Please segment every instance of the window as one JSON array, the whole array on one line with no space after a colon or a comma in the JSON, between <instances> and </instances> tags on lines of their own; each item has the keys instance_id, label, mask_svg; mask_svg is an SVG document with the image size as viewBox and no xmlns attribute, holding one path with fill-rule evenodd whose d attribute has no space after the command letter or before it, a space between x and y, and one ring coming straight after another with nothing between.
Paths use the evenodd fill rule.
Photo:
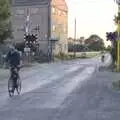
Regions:
<instances>
[{"instance_id":1,"label":"window","mask_svg":"<svg viewBox=\"0 0 120 120\"><path fill-rule=\"evenodd\" d=\"M59 9L58 14L59 15L61 15L61 11Z\"/></svg>"},{"instance_id":2,"label":"window","mask_svg":"<svg viewBox=\"0 0 120 120\"><path fill-rule=\"evenodd\" d=\"M64 33L68 32L67 31L67 27L64 23L63 28Z\"/></svg>"},{"instance_id":3,"label":"window","mask_svg":"<svg viewBox=\"0 0 120 120\"><path fill-rule=\"evenodd\" d=\"M17 11L16 9L16 14L19 15L24 15L25 11L24 13L24 9L18 9Z\"/></svg>"},{"instance_id":4,"label":"window","mask_svg":"<svg viewBox=\"0 0 120 120\"><path fill-rule=\"evenodd\" d=\"M37 14L39 10L38 8L31 8L31 14Z\"/></svg>"},{"instance_id":5,"label":"window","mask_svg":"<svg viewBox=\"0 0 120 120\"><path fill-rule=\"evenodd\" d=\"M52 13L55 13L55 9L56 8L52 7Z\"/></svg>"},{"instance_id":6,"label":"window","mask_svg":"<svg viewBox=\"0 0 120 120\"><path fill-rule=\"evenodd\" d=\"M64 46L65 51L66 50L68 49L68 45L66 43Z\"/></svg>"},{"instance_id":7,"label":"window","mask_svg":"<svg viewBox=\"0 0 120 120\"><path fill-rule=\"evenodd\" d=\"M19 26L16 27L17 31L21 32L19 31L24 31L24 26L20 26L18 27Z\"/></svg>"},{"instance_id":8,"label":"window","mask_svg":"<svg viewBox=\"0 0 120 120\"><path fill-rule=\"evenodd\" d=\"M66 34L66 27L64 27L64 31Z\"/></svg>"},{"instance_id":9,"label":"window","mask_svg":"<svg viewBox=\"0 0 120 120\"><path fill-rule=\"evenodd\" d=\"M52 31L55 31L55 25L52 26Z\"/></svg>"},{"instance_id":10,"label":"window","mask_svg":"<svg viewBox=\"0 0 120 120\"><path fill-rule=\"evenodd\" d=\"M66 12L63 12L63 15L66 15Z\"/></svg>"}]
</instances>

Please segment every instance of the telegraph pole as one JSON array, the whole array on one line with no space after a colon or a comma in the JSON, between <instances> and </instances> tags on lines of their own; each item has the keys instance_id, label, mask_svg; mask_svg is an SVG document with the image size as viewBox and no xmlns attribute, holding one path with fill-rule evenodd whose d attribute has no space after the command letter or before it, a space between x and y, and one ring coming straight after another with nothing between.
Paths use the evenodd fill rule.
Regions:
<instances>
[{"instance_id":1,"label":"telegraph pole","mask_svg":"<svg viewBox=\"0 0 120 120\"><path fill-rule=\"evenodd\" d=\"M76 56L76 46L75 48L76 44L76 18L75 18L74 31L74 59Z\"/></svg>"},{"instance_id":2,"label":"telegraph pole","mask_svg":"<svg viewBox=\"0 0 120 120\"><path fill-rule=\"evenodd\" d=\"M26 22L25 31L28 36L29 33L29 28L30 16L29 8L26 8Z\"/></svg>"},{"instance_id":3,"label":"telegraph pole","mask_svg":"<svg viewBox=\"0 0 120 120\"><path fill-rule=\"evenodd\" d=\"M49 63L52 59L52 46L50 38L51 40L51 0L49 0L48 5L48 33L47 37L48 41L48 57L49 61L48 59Z\"/></svg>"},{"instance_id":4,"label":"telegraph pole","mask_svg":"<svg viewBox=\"0 0 120 120\"><path fill-rule=\"evenodd\" d=\"M117 23L117 31L118 35L117 46L117 70L119 73L120 69L120 20L118 20ZM116 0L116 1L118 5L118 17L120 13L120 0Z\"/></svg>"}]
</instances>

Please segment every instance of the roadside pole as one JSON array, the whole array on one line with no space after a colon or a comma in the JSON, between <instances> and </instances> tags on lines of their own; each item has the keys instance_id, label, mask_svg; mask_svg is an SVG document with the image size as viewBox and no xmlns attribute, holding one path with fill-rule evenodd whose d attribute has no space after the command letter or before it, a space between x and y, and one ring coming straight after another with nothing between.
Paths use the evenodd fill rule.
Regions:
<instances>
[{"instance_id":1,"label":"roadside pole","mask_svg":"<svg viewBox=\"0 0 120 120\"><path fill-rule=\"evenodd\" d=\"M74 58L76 58L76 19L75 17L75 21L74 30Z\"/></svg>"},{"instance_id":2,"label":"roadside pole","mask_svg":"<svg viewBox=\"0 0 120 120\"><path fill-rule=\"evenodd\" d=\"M119 72L120 70L120 20L118 20L117 27L118 38L117 43L117 72ZM118 15L119 17L120 9L120 2L118 5Z\"/></svg>"},{"instance_id":3,"label":"roadside pole","mask_svg":"<svg viewBox=\"0 0 120 120\"><path fill-rule=\"evenodd\" d=\"M50 42L51 36L51 0L49 0L48 5L48 32L47 36L48 42L48 62L51 62L52 60L52 52L51 49L52 51L51 44L51 40Z\"/></svg>"}]
</instances>

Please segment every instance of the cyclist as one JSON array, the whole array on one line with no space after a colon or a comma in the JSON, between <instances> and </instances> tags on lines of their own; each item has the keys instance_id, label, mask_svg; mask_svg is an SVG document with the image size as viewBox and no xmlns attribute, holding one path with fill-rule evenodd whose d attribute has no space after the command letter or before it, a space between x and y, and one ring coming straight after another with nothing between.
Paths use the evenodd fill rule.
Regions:
<instances>
[{"instance_id":1,"label":"cyclist","mask_svg":"<svg viewBox=\"0 0 120 120\"><path fill-rule=\"evenodd\" d=\"M10 70L11 74L10 79L12 77L13 69L16 68L17 68L18 76L19 79L21 77L19 77L20 63L20 54L17 50L17 48L16 50L14 46L9 46L10 49L8 53L7 52L6 60L10 66Z\"/></svg>"},{"instance_id":2,"label":"cyclist","mask_svg":"<svg viewBox=\"0 0 120 120\"><path fill-rule=\"evenodd\" d=\"M103 54L101 58L101 60L103 63L105 58L104 54Z\"/></svg>"}]
</instances>

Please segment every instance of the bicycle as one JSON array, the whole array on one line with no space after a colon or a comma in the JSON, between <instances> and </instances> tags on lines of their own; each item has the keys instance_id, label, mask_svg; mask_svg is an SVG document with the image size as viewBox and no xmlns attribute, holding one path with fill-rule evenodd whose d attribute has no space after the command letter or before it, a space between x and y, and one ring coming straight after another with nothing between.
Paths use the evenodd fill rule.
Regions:
<instances>
[{"instance_id":1,"label":"bicycle","mask_svg":"<svg viewBox=\"0 0 120 120\"><path fill-rule=\"evenodd\" d=\"M12 67L11 70L11 75L9 80L8 81L8 89L9 95L10 97L14 96L15 89L17 91L18 95L21 93L21 81L19 75L19 71L17 67Z\"/></svg>"}]
</instances>

